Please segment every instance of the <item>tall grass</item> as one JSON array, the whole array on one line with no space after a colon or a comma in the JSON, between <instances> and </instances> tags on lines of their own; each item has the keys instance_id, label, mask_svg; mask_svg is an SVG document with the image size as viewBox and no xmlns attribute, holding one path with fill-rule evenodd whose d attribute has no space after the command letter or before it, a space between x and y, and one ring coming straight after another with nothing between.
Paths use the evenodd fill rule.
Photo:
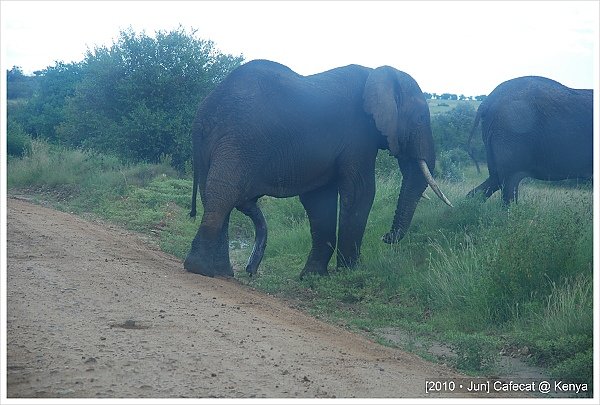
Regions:
<instances>
[{"instance_id":1,"label":"tall grass","mask_svg":"<svg viewBox=\"0 0 600 405\"><path fill-rule=\"evenodd\" d=\"M20 189L44 199L53 200L59 208L65 208L77 212L91 212L105 215L111 211L115 211L115 206L142 191L135 189L145 186L158 175L171 176L175 174L174 170L165 165L152 165L148 164L128 165L122 163L115 157L78 149L70 149L49 144L43 140L31 140L31 150L21 158L9 160L7 182L9 189Z\"/></svg>"},{"instance_id":2,"label":"tall grass","mask_svg":"<svg viewBox=\"0 0 600 405\"><path fill-rule=\"evenodd\" d=\"M279 199L264 197L260 201L269 229L269 239L258 277L249 277L240 270L235 275L240 282L290 300L316 315L377 335L381 328L398 328L408 331L418 339L438 339L453 347L457 355L455 366L479 374L491 369L503 345L528 346L532 359L556 375L592 385L593 304L592 271L593 255L592 187L585 184L524 182L520 189L520 202L505 208L497 194L485 202L463 196L484 178L472 168L465 170L463 182L439 181L456 208L450 208L435 198L420 201L408 234L397 245L386 245L381 240L391 223L401 182L400 174L394 161L382 153L377 162L377 192L363 241L361 263L352 270L335 270L335 255L330 264L330 277L309 276L298 280L311 245L308 221L298 198ZM79 212L88 212L156 237L162 249L184 258L199 224L188 219L191 194L191 180L178 178L163 165L125 165L112 158L83 151L54 148L40 141L33 141L31 150L25 157L8 161L8 184L12 190L37 194L53 201L61 208ZM236 269L243 270L253 244L253 227L249 219L234 210L230 222L231 259Z\"/></svg>"},{"instance_id":3,"label":"tall grass","mask_svg":"<svg viewBox=\"0 0 600 405\"><path fill-rule=\"evenodd\" d=\"M543 311L539 320L540 326L547 336L557 338L570 335L584 335L591 336L593 321L593 284L591 275L578 274L577 276L565 279L559 284L553 283L551 293L546 297L547 304Z\"/></svg>"}]
</instances>

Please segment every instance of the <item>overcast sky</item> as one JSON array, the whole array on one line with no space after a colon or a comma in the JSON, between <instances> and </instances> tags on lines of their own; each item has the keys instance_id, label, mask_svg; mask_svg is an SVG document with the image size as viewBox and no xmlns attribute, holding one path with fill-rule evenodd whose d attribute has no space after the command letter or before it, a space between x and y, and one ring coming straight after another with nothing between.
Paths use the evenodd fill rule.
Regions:
<instances>
[{"instance_id":1,"label":"overcast sky","mask_svg":"<svg viewBox=\"0 0 600 405\"><path fill-rule=\"evenodd\" d=\"M474 1L413 2L405 1L364 2L360 1L235 2L113 1L22 2L1 0L2 34L2 69L20 65L27 74L52 65L57 61L82 61L87 49L103 45L110 46L122 30L129 27L153 35L156 30L170 30L181 26L196 29L198 38L213 40L222 52L245 56L246 60L262 58L281 62L301 74L309 74L352 63L373 67L391 65L414 76L424 91L441 93L446 92L469 95L487 94L502 81L525 75L539 75L549 77L575 88L591 88L595 86L599 14L599 1L504 2Z\"/></svg>"}]
</instances>

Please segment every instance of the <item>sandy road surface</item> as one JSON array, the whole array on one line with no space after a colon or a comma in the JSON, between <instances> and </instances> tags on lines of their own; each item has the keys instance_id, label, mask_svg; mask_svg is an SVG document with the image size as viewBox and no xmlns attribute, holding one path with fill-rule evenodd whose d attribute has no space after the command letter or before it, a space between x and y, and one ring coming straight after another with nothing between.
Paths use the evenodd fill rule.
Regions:
<instances>
[{"instance_id":1,"label":"sandy road surface","mask_svg":"<svg viewBox=\"0 0 600 405\"><path fill-rule=\"evenodd\" d=\"M276 299L241 285L234 280L213 279L185 272L179 260L155 249L135 235L115 227L93 223L20 200L8 199L7 276L7 397L148 397L167 398L190 397L346 397L377 398L424 397L425 380L457 376L449 370L398 350L381 346L365 338L314 319Z\"/></svg>"}]
</instances>

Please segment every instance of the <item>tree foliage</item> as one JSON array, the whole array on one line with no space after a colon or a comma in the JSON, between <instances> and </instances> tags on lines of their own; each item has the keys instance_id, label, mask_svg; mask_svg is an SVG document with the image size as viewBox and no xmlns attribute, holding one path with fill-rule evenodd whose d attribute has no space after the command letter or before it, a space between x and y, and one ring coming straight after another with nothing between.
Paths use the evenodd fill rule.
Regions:
<instances>
[{"instance_id":1,"label":"tree foliage","mask_svg":"<svg viewBox=\"0 0 600 405\"><path fill-rule=\"evenodd\" d=\"M449 179L460 180L459 174L463 172L463 167L472 163L469 157L469 152L473 151L475 158L480 162L485 161L485 150L476 130L469 149L467 143L475 119L476 111L474 107L469 103L465 102L460 102L450 111L432 116L431 123L434 140L436 147L439 152L439 156L440 168L442 176Z\"/></svg>"},{"instance_id":2,"label":"tree foliage","mask_svg":"<svg viewBox=\"0 0 600 405\"><path fill-rule=\"evenodd\" d=\"M242 62L242 56L233 56L220 53L212 42L194 38L195 31L189 32L180 27L170 32L158 31L155 37L136 33L131 30L122 31L118 40L110 47L98 47L88 51L82 64L81 80L76 87L74 95L68 99L65 109L65 121L57 128L60 140L71 145L113 153L128 160L156 162L169 155L175 167L182 169L191 156L190 128L197 108L202 99L232 70Z\"/></svg>"},{"instance_id":3,"label":"tree foliage","mask_svg":"<svg viewBox=\"0 0 600 405\"><path fill-rule=\"evenodd\" d=\"M73 96L76 86L81 79L82 67L80 63L70 63L56 62L54 66L50 66L43 70L34 72L35 76L36 90L23 108L14 110L14 118L19 121L27 133L35 137L41 137L51 141L58 141L56 129L65 119L65 105L69 97Z\"/></svg>"},{"instance_id":4,"label":"tree foliage","mask_svg":"<svg viewBox=\"0 0 600 405\"><path fill-rule=\"evenodd\" d=\"M13 68L7 71L7 100L16 100L26 98L30 98L33 94L35 90L35 77L24 75L21 67L17 66L13 66Z\"/></svg>"},{"instance_id":5,"label":"tree foliage","mask_svg":"<svg viewBox=\"0 0 600 405\"><path fill-rule=\"evenodd\" d=\"M153 36L128 30L121 31L117 40L110 46L98 46L88 51L82 61L74 63L58 62L30 76L24 75L21 68L15 66L7 72L7 91L10 97L9 118L32 137L46 139L51 142L109 153L131 162L137 161L154 162L168 160L181 171L191 156L190 131L194 116L200 102L229 72L242 63L244 57L224 54L216 49L213 42L196 38L196 31L179 28L169 31L159 31Z\"/></svg>"},{"instance_id":6,"label":"tree foliage","mask_svg":"<svg viewBox=\"0 0 600 405\"><path fill-rule=\"evenodd\" d=\"M469 135L473 125L476 113L475 109L470 103L464 102L462 103L457 103L456 107L449 111L432 116L431 122L434 139L437 147L443 150L449 150L457 148L465 149Z\"/></svg>"}]
</instances>

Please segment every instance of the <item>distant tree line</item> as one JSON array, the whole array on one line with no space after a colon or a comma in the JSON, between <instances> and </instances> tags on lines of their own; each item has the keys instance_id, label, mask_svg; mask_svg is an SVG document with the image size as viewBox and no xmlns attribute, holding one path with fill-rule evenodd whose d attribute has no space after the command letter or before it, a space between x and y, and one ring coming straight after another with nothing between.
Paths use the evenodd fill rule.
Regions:
<instances>
[{"instance_id":1,"label":"distant tree line","mask_svg":"<svg viewBox=\"0 0 600 405\"><path fill-rule=\"evenodd\" d=\"M130 30L121 31L118 40L110 46L101 46L88 51L81 62L67 63L59 62L29 76L24 75L19 66L7 71L8 118L11 132L28 134L33 137L41 137L51 142L72 147L79 147L117 155L126 161L140 161L155 162L167 158L174 167L182 170L191 158L190 128L197 108L202 99L231 71L242 63L244 57L225 54L218 51L212 42L195 38L195 32L180 27L169 32L158 31L153 37Z\"/></svg>"},{"instance_id":2,"label":"distant tree line","mask_svg":"<svg viewBox=\"0 0 600 405\"><path fill-rule=\"evenodd\" d=\"M486 95L470 96L465 96L464 94L458 95L450 93L444 93L439 95L436 93L432 93L424 92L425 98L429 100L429 99L438 100L449 100L472 101L483 101L487 97Z\"/></svg>"}]
</instances>

